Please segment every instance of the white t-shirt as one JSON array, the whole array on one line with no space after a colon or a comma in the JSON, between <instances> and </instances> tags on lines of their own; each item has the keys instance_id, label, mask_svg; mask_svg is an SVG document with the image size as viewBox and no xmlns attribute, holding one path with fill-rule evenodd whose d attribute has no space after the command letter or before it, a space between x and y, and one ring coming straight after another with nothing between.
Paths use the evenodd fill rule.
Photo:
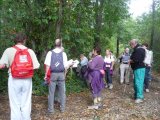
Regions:
<instances>
[{"instance_id":1,"label":"white t-shirt","mask_svg":"<svg viewBox=\"0 0 160 120\"><path fill-rule=\"evenodd\" d=\"M52 53L53 52L49 51L46 56L44 64L50 66L51 62L51 57ZM68 67L69 67L67 59L67 56L65 52L63 52L63 63L66 70ZM60 48L56 48L52 50L56 53L59 53L63 50Z\"/></svg>"},{"instance_id":2,"label":"white t-shirt","mask_svg":"<svg viewBox=\"0 0 160 120\"><path fill-rule=\"evenodd\" d=\"M113 56L105 56L104 61L105 63L109 63L114 62L114 60Z\"/></svg>"},{"instance_id":3,"label":"white t-shirt","mask_svg":"<svg viewBox=\"0 0 160 120\"><path fill-rule=\"evenodd\" d=\"M6 67L10 67L13 61L16 51L16 49L12 47L8 48L4 51L4 52L0 61L0 64L4 64L8 66ZM35 54L33 50L29 49L28 50L28 51L30 54L32 59L33 65L33 69L37 69L41 66L40 65ZM23 45L15 45L21 49L25 49L28 47L26 47ZM10 73L10 68L9 71Z\"/></svg>"},{"instance_id":4,"label":"white t-shirt","mask_svg":"<svg viewBox=\"0 0 160 120\"><path fill-rule=\"evenodd\" d=\"M145 50L145 56L144 63L149 65L150 67L153 61L153 52L146 49Z\"/></svg>"}]
</instances>

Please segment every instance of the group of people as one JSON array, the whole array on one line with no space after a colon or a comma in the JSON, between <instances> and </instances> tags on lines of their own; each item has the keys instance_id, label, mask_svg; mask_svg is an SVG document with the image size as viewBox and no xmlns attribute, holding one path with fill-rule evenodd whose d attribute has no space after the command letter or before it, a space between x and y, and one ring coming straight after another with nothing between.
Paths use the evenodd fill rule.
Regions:
<instances>
[{"instance_id":1,"label":"group of people","mask_svg":"<svg viewBox=\"0 0 160 120\"><path fill-rule=\"evenodd\" d=\"M130 69L130 65L133 71L134 84L134 88L135 94L134 93L135 103L138 103L143 102L144 94L143 96L143 91L148 92L149 92L149 83L151 80L151 69L153 62L153 53L152 51L148 49L148 45L147 43L143 43L141 46L138 42L138 40L134 39L130 41L130 45L133 50L132 54L130 54L129 49L130 48L126 48L123 54L121 55L120 60L121 61L120 68L120 82L121 84L125 81L126 84L129 84Z\"/></svg>"},{"instance_id":2,"label":"group of people","mask_svg":"<svg viewBox=\"0 0 160 120\"><path fill-rule=\"evenodd\" d=\"M31 120L31 107L32 85L32 78L34 69L39 69L40 65L37 59L36 55L33 50L30 49L25 46L26 36L21 33L16 36L14 40L15 42L15 46L6 49L3 54L0 60L0 69L7 67L9 68L8 87L9 100L11 112L11 120ZM81 63L80 61L81 69L81 75L87 82L90 87L91 93L92 93L94 106L100 106L102 101L102 89L106 88L113 89L112 77L115 61L114 57L109 49L107 49L105 57L102 57L101 53L101 49L99 46L95 46L91 54L90 61L82 54L80 55ZM44 63L45 65L45 75L44 79L48 85L49 92L48 99L48 107L47 114L54 114L54 102L56 94L56 90L58 95L60 104L60 111L63 112L65 111L66 101L66 91L65 82L66 70L75 63L69 63L66 54L62 45L62 39L55 39L55 48L47 53ZM133 49L131 56L127 47L124 54L121 57L121 63L120 67L121 71L120 83L122 84L125 81L128 85L129 81L129 66L131 65L134 75L134 89L135 93L134 96L136 101L134 102L138 103L142 102L143 98L144 98L143 93L143 87L145 83L145 89L147 90L149 86L150 72L151 65L151 61L145 59L146 53L149 52L146 48L148 47L146 43L141 46L139 45L137 40L134 39L130 41L130 45ZM106 83L104 82L104 78L106 79Z\"/></svg>"},{"instance_id":3,"label":"group of people","mask_svg":"<svg viewBox=\"0 0 160 120\"><path fill-rule=\"evenodd\" d=\"M149 92L149 81L151 81L151 69L153 61L153 53L152 51L148 49L148 44L144 42L141 46L138 42L138 40L134 39L130 41L130 45L133 50L131 54L129 48L125 49L123 54L119 57L120 61L120 84L126 83L125 84L129 85L130 75L131 67L133 71L134 85L134 89L135 93L134 95L135 101L135 103L138 103L143 102L143 91L148 92ZM83 73L88 84L89 82L91 90L91 91L93 95L93 101L94 105L100 105L101 99L101 91L104 87L107 88L111 89L113 88L112 79L113 70L115 63L115 59L109 49L106 50L106 54L104 58L101 55L101 49L97 46L96 46L93 51L92 58L90 61L88 61L86 73ZM103 78L105 78L106 82L104 82Z\"/></svg>"}]
</instances>

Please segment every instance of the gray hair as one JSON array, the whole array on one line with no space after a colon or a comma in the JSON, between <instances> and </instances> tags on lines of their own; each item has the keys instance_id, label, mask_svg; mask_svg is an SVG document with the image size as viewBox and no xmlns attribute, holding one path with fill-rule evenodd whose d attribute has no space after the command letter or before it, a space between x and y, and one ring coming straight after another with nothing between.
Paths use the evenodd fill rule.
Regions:
<instances>
[{"instance_id":1,"label":"gray hair","mask_svg":"<svg viewBox=\"0 0 160 120\"><path fill-rule=\"evenodd\" d=\"M57 47L61 47L62 45L62 40L58 38L58 39L55 40L55 46Z\"/></svg>"},{"instance_id":2,"label":"gray hair","mask_svg":"<svg viewBox=\"0 0 160 120\"><path fill-rule=\"evenodd\" d=\"M129 42L132 43L138 44L138 39L133 39Z\"/></svg>"}]
</instances>

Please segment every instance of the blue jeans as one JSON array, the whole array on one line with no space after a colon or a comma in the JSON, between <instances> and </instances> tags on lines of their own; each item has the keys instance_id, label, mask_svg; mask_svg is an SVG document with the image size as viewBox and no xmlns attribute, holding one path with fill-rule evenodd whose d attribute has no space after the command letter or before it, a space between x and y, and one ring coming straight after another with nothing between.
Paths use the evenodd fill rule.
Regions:
<instances>
[{"instance_id":1,"label":"blue jeans","mask_svg":"<svg viewBox=\"0 0 160 120\"><path fill-rule=\"evenodd\" d=\"M108 85L112 84L112 77L110 73L110 68L106 68L106 82Z\"/></svg>"},{"instance_id":2,"label":"blue jeans","mask_svg":"<svg viewBox=\"0 0 160 120\"><path fill-rule=\"evenodd\" d=\"M144 88L147 89L149 88L149 81L151 78L151 74L150 73L151 67L146 67L145 70L145 75L144 84Z\"/></svg>"}]
</instances>

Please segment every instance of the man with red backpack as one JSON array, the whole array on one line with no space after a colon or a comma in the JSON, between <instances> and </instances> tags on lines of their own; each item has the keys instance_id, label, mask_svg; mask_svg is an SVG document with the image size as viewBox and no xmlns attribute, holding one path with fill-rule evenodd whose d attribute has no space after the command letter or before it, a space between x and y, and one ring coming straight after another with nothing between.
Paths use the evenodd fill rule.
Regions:
<instances>
[{"instance_id":1,"label":"man with red backpack","mask_svg":"<svg viewBox=\"0 0 160 120\"><path fill-rule=\"evenodd\" d=\"M27 48L24 44L26 40L26 35L22 34L24 33L20 33L18 34L17 34L14 40L15 44L15 46L11 47L6 49L3 54L1 59L0 60L0 69L5 68L3 67L8 67L9 69L8 74L9 72L8 84L8 88L9 100L11 112L11 120L31 120L31 105L32 85L32 78L34 69L38 69L40 65L35 54L33 50Z\"/></svg>"}]
</instances>

